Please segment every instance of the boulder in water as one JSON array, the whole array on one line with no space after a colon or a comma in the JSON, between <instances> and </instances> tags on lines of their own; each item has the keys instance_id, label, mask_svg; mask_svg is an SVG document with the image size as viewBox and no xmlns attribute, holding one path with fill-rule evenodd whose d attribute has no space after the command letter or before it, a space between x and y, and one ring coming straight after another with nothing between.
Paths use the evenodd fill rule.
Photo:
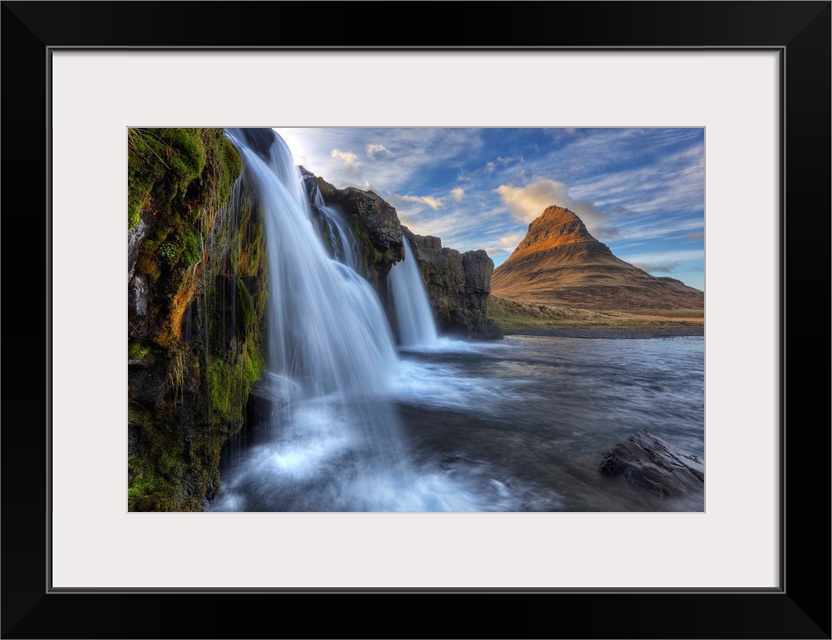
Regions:
<instances>
[{"instance_id":1,"label":"boulder in water","mask_svg":"<svg viewBox=\"0 0 832 640\"><path fill-rule=\"evenodd\" d=\"M273 417L279 409L291 401L297 390L297 385L287 378L267 371L260 379L251 386L247 407L248 419L250 424L259 424L267 421Z\"/></svg>"},{"instance_id":2,"label":"boulder in water","mask_svg":"<svg viewBox=\"0 0 832 640\"><path fill-rule=\"evenodd\" d=\"M672 498L698 494L704 490L704 463L696 456L682 450L653 435L642 428L614 446L601 463L600 471L608 475L621 475L634 485L644 488L660 496Z\"/></svg>"}]
</instances>

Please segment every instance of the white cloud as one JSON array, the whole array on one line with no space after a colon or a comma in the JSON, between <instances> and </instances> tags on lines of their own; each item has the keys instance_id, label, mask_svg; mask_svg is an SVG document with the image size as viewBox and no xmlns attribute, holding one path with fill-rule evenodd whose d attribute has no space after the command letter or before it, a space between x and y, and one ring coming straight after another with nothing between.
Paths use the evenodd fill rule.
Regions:
<instances>
[{"instance_id":1,"label":"white cloud","mask_svg":"<svg viewBox=\"0 0 832 640\"><path fill-rule=\"evenodd\" d=\"M372 159L374 159L376 153L385 153L388 155L393 155L384 145L377 143L371 143L367 145L366 150L367 155Z\"/></svg>"},{"instance_id":2,"label":"white cloud","mask_svg":"<svg viewBox=\"0 0 832 640\"><path fill-rule=\"evenodd\" d=\"M569 209L579 216L591 233L601 232L608 237L616 235L617 230L606 226L608 219L594 204L586 200L575 200L570 196L568 188L565 184L539 176L535 176L532 181L522 187L515 187L511 185L501 185L496 190L514 218L520 222L529 223L541 215L546 208L553 205Z\"/></svg>"},{"instance_id":3,"label":"white cloud","mask_svg":"<svg viewBox=\"0 0 832 640\"><path fill-rule=\"evenodd\" d=\"M396 196L400 199L406 202L415 203L423 203L435 210L442 206L442 201L440 199L429 196L415 196L406 195L402 196Z\"/></svg>"},{"instance_id":4,"label":"white cloud","mask_svg":"<svg viewBox=\"0 0 832 640\"><path fill-rule=\"evenodd\" d=\"M496 241L495 246L486 248L487 252L492 255L510 254L524 238L526 236L522 233L511 233L501 237Z\"/></svg>"},{"instance_id":5,"label":"white cloud","mask_svg":"<svg viewBox=\"0 0 832 640\"><path fill-rule=\"evenodd\" d=\"M450 191L451 196L454 201L458 202L462 200L466 191L462 188L455 188Z\"/></svg>"},{"instance_id":6,"label":"white cloud","mask_svg":"<svg viewBox=\"0 0 832 640\"><path fill-rule=\"evenodd\" d=\"M351 186L362 188L365 181L372 181L378 194L387 199L398 193L427 193L441 197L456 184L437 186L427 176L439 166L458 171L483 148L482 131L477 129L397 128L280 128L278 132L288 144L297 158L302 157L305 168L339 188ZM368 146L373 148L373 158L367 155ZM386 151L376 151L374 145L383 146Z\"/></svg>"},{"instance_id":7,"label":"white cloud","mask_svg":"<svg viewBox=\"0 0 832 640\"><path fill-rule=\"evenodd\" d=\"M358 162L358 158L356 154L348 151L343 151L336 148L331 150L330 154L332 158L341 160L349 168L357 168Z\"/></svg>"}]
</instances>

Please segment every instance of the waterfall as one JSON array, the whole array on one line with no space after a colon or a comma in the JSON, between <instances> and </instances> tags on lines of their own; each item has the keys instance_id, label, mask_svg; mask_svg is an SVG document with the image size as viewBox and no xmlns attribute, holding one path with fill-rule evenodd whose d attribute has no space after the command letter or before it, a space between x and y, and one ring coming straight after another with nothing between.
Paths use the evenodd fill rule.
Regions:
<instances>
[{"instance_id":1,"label":"waterfall","mask_svg":"<svg viewBox=\"0 0 832 640\"><path fill-rule=\"evenodd\" d=\"M241 152L248 179L252 181L260 199L265 221L269 274L269 323L267 363L271 372L290 378L307 399L335 394L352 401L355 397L386 392L386 382L397 369L398 361L390 328L380 303L370 284L347 265L330 258L313 221L300 174L284 141L272 132L273 140L267 157L247 145L247 133L231 128L229 135Z\"/></svg>"},{"instance_id":2,"label":"waterfall","mask_svg":"<svg viewBox=\"0 0 832 640\"><path fill-rule=\"evenodd\" d=\"M409 347L434 346L438 340L436 325L419 268L407 237L404 235L405 259L392 267L388 277L388 288L393 299L399 337L402 346Z\"/></svg>"},{"instance_id":3,"label":"waterfall","mask_svg":"<svg viewBox=\"0 0 832 640\"><path fill-rule=\"evenodd\" d=\"M324 220L325 241L313 215L300 174L284 141L271 129L227 129L227 134L243 158L244 177L255 190L264 218L268 259L267 380L279 397L289 399L266 424L251 431L252 446L236 452L223 473L221 490L208 509L214 511L481 511L478 495L461 487L444 467L426 464L418 447L412 451L404 445L402 417L392 398L402 395L403 386L414 387L396 351L393 335L375 290L354 268L357 256L351 230L339 212L326 206L320 193L314 194L315 205ZM415 259L406 245L406 270L415 269ZM396 287L406 299L418 297ZM412 275L403 275L407 283L413 283ZM330 257L327 241L336 257Z\"/></svg>"},{"instance_id":4,"label":"waterfall","mask_svg":"<svg viewBox=\"0 0 832 640\"><path fill-rule=\"evenodd\" d=\"M269 446L257 452L238 475L231 479L224 499L215 508L224 509L301 511L308 510L398 510L400 506L386 502L374 479L381 473L399 483L407 480L409 470L399 431L399 417L389 398L391 383L400 368L392 333L375 290L350 265L352 240L338 213L321 207L343 252L344 263L330 257L314 221L300 174L284 141L270 129L230 129L226 132L241 154L246 179L255 187L264 217L268 258L267 363L269 378L279 395L293 398L275 417L275 437ZM323 473L338 467L337 482Z\"/></svg>"},{"instance_id":5,"label":"waterfall","mask_svg":"<svg viewBox=\"0 0 832 640\"><path fill-rule=\"evenodd\" d=\"M341 213L332 207L326 205L319 188L315 184L314 203L320 213L327 228L328 238L335 258L353 269L357 268L358 258L354 237Z\"/></svg>"}]
</instances>

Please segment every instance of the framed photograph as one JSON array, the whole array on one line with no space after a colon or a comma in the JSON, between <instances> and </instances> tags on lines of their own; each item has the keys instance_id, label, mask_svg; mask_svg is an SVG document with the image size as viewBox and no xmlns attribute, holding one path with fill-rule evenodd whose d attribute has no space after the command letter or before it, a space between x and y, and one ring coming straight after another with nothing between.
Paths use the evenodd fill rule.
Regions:
<instances>
[{"instance_id":1,"label":"framed photograph","mask_svg":"<svg viewBox=\"0 0 832 640\"><path fill-rule=\"evenodd\" d=\"M830 637L828 424L805 430L829 409L813 382L818 335L829 335L794 293L809 277L828 304L830 189L830 3L487 3L476 7L485 31L474 31L453 15L471 4L402 3L409 22L390 38L389 12L369 4L222 3L72 3L5 2L3 8L4 89L6 418L3 432L3 637L251 637L263 634L264 615L305 594L352 606L356 595L447 595L464 622L458 634L569 637ZM533 509L474 514L360 509L232 509L243 513L162 513L163 508L129 509L126 417L124 241L128 131L156 127L215 128L398 128L653 129L701 132L704 161L704 458L707 465L703 508L678 510ZM519 594L520 621L468 626L487 597ZM176 630L158 623L187 604L201 611L220 612L243 596L251 615L219 622L216 614L179 617ZM280 635L342 636L334 618L309 628L296 623ZM492 195L510 209L527 200L525 185L507 182ZM436 635L432 619L409 622L406 635ZM400 191L397 197L419 199L428 217L438 195ZM381 140L360 140L370 155L390 152ZM374 624L363 621L355 633L375 636ZM404 615L415 601L391 601ZM177 247L169 243L163 258L177 260ZM337 159L349 170L348 149L342 149ZM540 605L555 613L541 625ZM245 274L236 274L233 285L246 288ZM606 142L609 155L627 152ZM153 494L134 490L131 501Z\"/></svg>"}]
</instances>

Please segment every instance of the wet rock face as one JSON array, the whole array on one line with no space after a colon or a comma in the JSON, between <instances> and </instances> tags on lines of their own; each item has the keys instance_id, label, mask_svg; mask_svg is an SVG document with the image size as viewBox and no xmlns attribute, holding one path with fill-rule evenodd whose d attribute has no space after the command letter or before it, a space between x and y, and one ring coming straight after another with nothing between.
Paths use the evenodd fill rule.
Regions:
<instances>
[{"instance_id":1,"label":"wet rock face","mask_svg":"<svg viewBox=\"0 0 832 640\"><path fill-rule=\"evenodd\" d=\"M128 231L128 283L132 280L135 270L136 262L138 258L139 251L141 244L144 240L150 226L147 221L148 214L144 211L140 212L144 215L140 219L136 226Z\"/></svg>"},{"instance_id":2,"label":"wet rock face","mask_svg":"<svg viewBox=\"0 0 832 640\"><path fill-rule=\"evenodd\" d=\"M502 331L498 324L486 317L487 298L490 292L493 262L484 250L469 251L463 254L453 249L441 247L441 239L431 236L417 236L406 230L418 259L425 280L428 297L435 314L440 331L474 338L493 339L502 337Z\"/></svg>"},{"instance_id":3,"label":"wet rock face","mask_svg":"<svg viewBox=\"0 0 832 640\"><path fill-rule=\"evenodd\" d=\"M381 296L386 289L386 277L393 265L404 259L403 230L394 207L372 191L363 191L354 187L339 189L301 167L304 182L310 202L314 203L315 189L319 190L327 205L336 208L341 212L351 228L362 257L362 264L358 265L363 274L376 288ZM315 215L316 209L313 203L312 210Z\"/></svg>"},{"instance_id":4,"label":"wet rock face","mask_svg":"<svg viewBox=\"0 0 832 640\"><path fill-rule=\"evenodd\" d=\"M503 334L498 324L486 318L486 302L491 289L491 277L494 267L493 262L484 250L470 251L463 254L453 249L442 247L441 239L433 236L417 236L401 225L394 207L372 191L365 191L352 187L339 189L301 168L310 203L314 203L315 190L319 190L327 205L338 208L350 224L362 256L362 263L359 267L378 293L386 307L386 278L393 264L404 259L403 235L407 235L419 262L429 298L440 332L475 338L501 338Z\"/></svg>"},{"instance_id":5,"label":"wet rock face","mask_svg":"<svg viewBox=\"0 0 832 640\"><path fill-rule=\"evenodd\" d=\"M494 267L493 262L484 250L476 250L467 252L463 254L463 267L465 275L466 287L466 293L471 294L490 294L491 277Z\"/></svg>"},{"instance_id":6,"label":"wet rock face","mask_svg":"<svg viewBox=\"0 0 832 640\"><path fill-rule=\"evenodd\" d=\"M704 491L704 463L696 456L682 450L651 434L646 429L640 429L626 439L616 444L601 463L600 471L608 475L625 477L632 484L663 497L675 498L699 495Z\"/></svg>"},{"instance_id":7,"label":"wet rock face","mask_svg":"<svg viewBox=\"0 0 832 640\"><path fill-rule=\"evenodd\" d=\"M146 278L141 275L137 275L130 280L128 287L129 293L129 305L128 310L131 315L139 317L147 314L149 298L149 290Z\"/></svg>"},{"instance_id":8,"label":"wet rock face","mask_svg":"<svg viewBox=\"0 0 832 640\"><path fill-rule=\"evenodd\" d=\"M356 212L369 232L370 239L377 248L386 250L390 249L397 250L402 244L402 228L397 216L396 211L392 206L372 191L362 191L353 187L349 187L341 192L335 202L351 212Z\"/></svg>"},{"instance_id":9,"label":"wet rock face","mask_svg":"<svg viewBox=\"0 0 832 640\"><path fill-rule=\"evenodd\" d=\"M269 158L272 146L276 138L275 132L269 128L233 128L228 130L231 134L240 139L251 149L255 151L259 156L265 160Z\"/></svg>"},{"instance_id":10,"label":"wet rock face","mask_svg":"<svg viewBox=\"0 0 832 640\"><path fill-rule=\"evenodd\" d=\"M297 387L290 379L268 372L251 387L246 409L247 413L247 420L249 425L257 425L267 422L276 415L280 408L291 402L297 392Z\"/></svg>"}]
</instances>

